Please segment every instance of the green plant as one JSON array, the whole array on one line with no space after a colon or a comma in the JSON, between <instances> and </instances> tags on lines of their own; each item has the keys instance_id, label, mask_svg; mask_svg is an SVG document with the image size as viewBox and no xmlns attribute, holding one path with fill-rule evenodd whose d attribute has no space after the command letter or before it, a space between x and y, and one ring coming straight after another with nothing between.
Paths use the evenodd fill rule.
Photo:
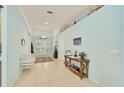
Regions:
<instances>
[{"instance_id":1,"label":"green plant","mask_svg":"<svg viewBox=\"0 0 124 93\"><path fill-rule=\"evenodd\" d=\"M80 55L82 59L83 58L87 56L88 55L84 52L80 52L79 55L79 57Z\"/></svg>"}]
</instances>

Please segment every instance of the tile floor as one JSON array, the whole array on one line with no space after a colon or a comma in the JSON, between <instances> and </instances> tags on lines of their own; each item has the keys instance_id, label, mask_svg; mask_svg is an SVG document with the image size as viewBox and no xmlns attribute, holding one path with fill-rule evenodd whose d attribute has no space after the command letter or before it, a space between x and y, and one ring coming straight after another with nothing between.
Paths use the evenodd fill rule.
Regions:
<instances>
[{"instance_id":1,"label":"tile floor","mask_svg":"<svg viewBox=\"0 0 124 93\"><path fill-rule=\"evenodd\" d=\"M71 72L70 72L68 68L65 68L64 63L62 61L58 60L54 60L53 62L35 63L32 69L26 70L23 71L19 77L15 82L13 85L14 87L18 86L16 87L97 87L101 86L92 81L86 78L85 78L82 80L80 80L80 78Z\"/></svg>"}]
</instances>

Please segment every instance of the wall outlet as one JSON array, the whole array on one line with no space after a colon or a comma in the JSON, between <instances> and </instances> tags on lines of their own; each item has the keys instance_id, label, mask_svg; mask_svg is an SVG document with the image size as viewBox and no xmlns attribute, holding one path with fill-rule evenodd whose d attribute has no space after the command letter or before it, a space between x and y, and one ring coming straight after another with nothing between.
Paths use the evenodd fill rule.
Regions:
<instances>
[{"instance_id":1,"label":"wall outlet","mask_svg":"<svg viewBox=\"0 0 124 93\"><path fill-rule=\"evenodd\" d=\"M110 49L110 53L115 54L119 54L119 49Z\"/></svg>"}]
</instances>

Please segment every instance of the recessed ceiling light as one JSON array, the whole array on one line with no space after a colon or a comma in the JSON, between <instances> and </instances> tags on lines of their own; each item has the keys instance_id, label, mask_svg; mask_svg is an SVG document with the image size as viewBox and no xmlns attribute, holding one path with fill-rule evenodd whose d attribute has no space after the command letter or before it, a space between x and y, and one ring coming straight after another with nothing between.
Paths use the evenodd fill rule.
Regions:
<instances>
[{"instance_id":1,"label":"recessed ceiling light","mask_svg":"<svg viewBox=\"0 0 124 93\"><path fill-rule=\"evenodd\" d=\"M46 25L49 23L47 22L43 23Z\"/></svg>"}]
</instances>

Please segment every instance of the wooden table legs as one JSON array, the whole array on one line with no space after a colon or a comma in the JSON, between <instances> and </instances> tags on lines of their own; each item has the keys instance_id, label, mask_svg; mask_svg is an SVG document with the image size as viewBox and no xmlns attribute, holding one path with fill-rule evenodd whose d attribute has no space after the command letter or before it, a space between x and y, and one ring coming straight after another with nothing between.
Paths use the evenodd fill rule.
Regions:
<instances>
[{"instance_id":1,"label":"wooden table legs","mask_svg":"<svg viewBox=\"0 0 124 93\"><path fill-rule=\"evenodd\" d=\"M84 64L79 65L81 66L80 69L80 75L81 81L83 77L83 73L85 66Z\"/></svg>"},{"instance_id":2,"label":"wooden table legs","mask_svg":"<svg viewBox=\"0 0 124 93\"><path fill-rule=\"evenodd\" d=\"M89 62L90 61L86 62L86 76L88 79L88 74L89 66Z\"/></svg>"},{"instance_id":3,"label":"wooden table legs","mask_svg":"<svg viewBox=\"0 0 124 93\"><path fill-rule=\"evenodd\" d=\"M65 56L65 60L64 64L65 62L65 67L68 67L71 71L77 75L82 79L84 76L84 74L87 78L88 76L89 62L89 60L85 59L86 58L81 59L77 57L69 56ZM79 67L75 66L77 65L71 64L71 60L72 60L76 62L80 63L80 66ZM86 69L86 73L84 73L84 69Z\"/></svg>"}]
</instances>

